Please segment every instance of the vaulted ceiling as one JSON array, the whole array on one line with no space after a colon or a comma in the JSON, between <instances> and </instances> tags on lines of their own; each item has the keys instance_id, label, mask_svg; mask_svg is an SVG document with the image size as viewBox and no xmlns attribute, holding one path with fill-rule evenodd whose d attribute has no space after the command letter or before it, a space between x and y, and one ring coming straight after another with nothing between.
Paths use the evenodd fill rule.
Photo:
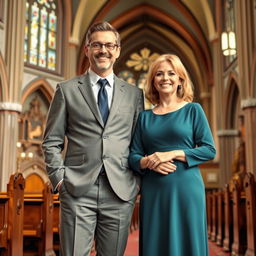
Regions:
<instances>
[{"instance_id":1,"label":"vaulted ceiling","mask_svg":"<svg viewBox=\"0 0 256 256\"><path fill-rule=\"evenodd\" d=\"M106 20L116 27L121 34L122 44L122 53L116 65L116 72L123 68L132 53L136 52L139 54L142 48L146 48L153 52L160 53L173 53L178 55L186 66L195 85L197 94L208 93L209 88L212 84L212 67L211 42L216 39L217 35L214 22L214 11L213 0L160 0L156 1L152 0L111 0L107 1L97 0L92 1L86 0L81 1L72 1L73 19L71 37L73 41L79 42L80 46L77 67L78 73L82 73L88 65L87 60L83 53L83 48L86 32L88 28L93 22L101 20Z\"/></svg>"}]
</instances>

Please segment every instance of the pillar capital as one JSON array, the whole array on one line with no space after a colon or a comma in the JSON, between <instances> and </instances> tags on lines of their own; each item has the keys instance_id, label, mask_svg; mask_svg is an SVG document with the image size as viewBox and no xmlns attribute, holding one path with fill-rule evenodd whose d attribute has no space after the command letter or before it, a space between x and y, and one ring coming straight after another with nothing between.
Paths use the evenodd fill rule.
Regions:
<instances>
[{"instance_id":1,"label":"pillar capital","mask_svg":"<svg viewBox=\"0 0 256 256\"><path fill-rule=\"evenodd\" d=\"M256 107L256 98L246 98L248 99L244 99L241 101L241 105L242 109L248 108L251 107Z\"/></svg>"},{"instance_id":2,"label":"pillar capital","mask_svg":"<svg viewBox=\"0 0 256 256\"><path fill-rule=\"evenodd\" d=\"M22 105L18 103L12 102L0 102L0 111L12 111L20 113L22 110Z\"/></svg>"},{"instance_id":3,"label":"pillar capital","mask_svg":"<svg viewBox=\"0 0 256 256\"><path fill-rule=\"evenodd\" d=\"M223 130L218 130L217 132L217 136L220 137L228 137L237 136L239 135L239 131L235 129L221 129Z\"/></svg>"}]
</instances>

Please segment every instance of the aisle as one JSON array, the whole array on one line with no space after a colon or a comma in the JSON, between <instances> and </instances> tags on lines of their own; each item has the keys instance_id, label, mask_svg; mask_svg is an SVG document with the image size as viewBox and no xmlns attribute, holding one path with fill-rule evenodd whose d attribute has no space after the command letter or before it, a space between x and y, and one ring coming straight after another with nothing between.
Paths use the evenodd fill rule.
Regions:
<instances>
[{"instance_id":1,"label":"aisle","mask_svg":"<svg viewBox=\"0 0 256 256\"><path fill-rule=\"evenodd\" d=\"M133 232L129 235L127 247L124 256L138 256L138 238L139 230ZM218 246L210 241L209 242L209 246L210 256L232 256L230 255L232 254L223 252L222 248ZM96 254L91 254L91 256L93 256ZM155 255L158 256L160 255Z\"/></svg>"},{"instance_id":2,"label":"aisle","mask_svg":"<svg viewBox=\"0 0 256 256\"><path fill-rule=\"evenodd\" d=\"M138 256L138 243L139 237L138 239L139 234L139 230L137 228L137 230L132 232L129 236L127 246L125 253L125 255L123 256Z\"/></svg>"},{"instance_id":3,"label":"aisle","mask_svg":"<svg viewBox=\"0 0 256 256\"><path fill-rule=\"evenodd\" d=\"M124 256L138 256L138 235L139 231L137 230L138 231L134 231L129 237L127 246L126 251ZM230 255L232 254L223 252L222 248L218 246L210 241L209 242L209 246L210 256L232 256ZM157 254L156 256L158 256Z\"/></svg>"}]
</instances>

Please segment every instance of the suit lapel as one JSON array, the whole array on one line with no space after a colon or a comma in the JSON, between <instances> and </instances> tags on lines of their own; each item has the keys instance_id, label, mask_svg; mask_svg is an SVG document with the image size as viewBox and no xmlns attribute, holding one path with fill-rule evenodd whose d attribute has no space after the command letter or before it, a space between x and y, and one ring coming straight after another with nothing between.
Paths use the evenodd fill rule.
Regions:
<instances>
[{"instance_id":1,"label":"suit lapel","mask_svg":"<svg viewBox=\"0 0 256 256\"><path fill-rule=\"evenodd\" d=\"M122 80L118 79L115 75L114 80L114 91L113 96L112 103L110 111L106 125L107 127L108 123L110 123L112 119L115 115L121 102L125 91L124 84L123 82L122 84Z\"/></svg>"},{"instance_id":2,"label":"suit lapel","mask_svg":"<svg viewBox=\"0 0 256 256\"><path fill-rule=\"evenodd\" d=\"M80 91L87 103L95 117L101 125L103 127L104 127L104 123L103 122L99 111L91 85L88 72L83 76L81 76L80 80L77 82L79 83L78 87Z\"/></svg>"}]
</instances>

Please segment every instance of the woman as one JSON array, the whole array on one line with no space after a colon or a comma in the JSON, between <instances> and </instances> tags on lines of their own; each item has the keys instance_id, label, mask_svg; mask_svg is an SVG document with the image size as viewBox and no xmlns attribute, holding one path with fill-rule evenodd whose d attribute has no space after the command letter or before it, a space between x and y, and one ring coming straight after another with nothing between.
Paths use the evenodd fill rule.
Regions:
<instances>
[{"instance_id":1,"label":"woman","mask_svg":"<svg viewBox=\"0 0 256 256\"><path fill-rule=\"evenodd\" d=\"M151 110L146 110L140 114L132 142L129 162L132 169L142 175L140 223L140 256L208 256L205 198L205 189L198 165L215 157L215 150L212 135L206 117L199 103L192 103L193 97L192 85L186 70L178 57L174 55L167 54L159 57L150 67L146 88L146 97L155 107Z\"/></svg>"}]
</instances>

